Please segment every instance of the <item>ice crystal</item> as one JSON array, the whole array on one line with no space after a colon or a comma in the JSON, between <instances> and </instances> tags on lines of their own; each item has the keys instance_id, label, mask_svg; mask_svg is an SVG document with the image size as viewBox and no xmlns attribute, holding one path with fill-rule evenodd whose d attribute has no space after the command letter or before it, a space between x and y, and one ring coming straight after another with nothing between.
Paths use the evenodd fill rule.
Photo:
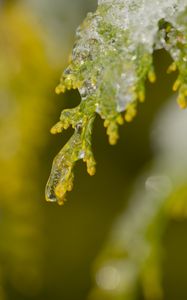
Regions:
<instances>
[{"instance_id":1,"label":"ice crystal","mask_svg":"<svg viewBox=\"0 0 187 300\"><path fill-rule=\"evenodd\" d=\"M171 55L173 62L167 72L178 70L179 76L173 87L174 92L179 89L178 102L181 108L185 108L187 104L187 24L186 20L187 14L187 0L169 0L165 1L159 0L99 0L96 12L88 14L84 22L78 29L76 35L76 41L72 53L70 64L64 72L59 85L56 89L57 94L72 89L78 89L82 100L79 106L62 112L60 120L52 129L52 133L57 133L71 126L75 129L74 135L61 151L54 161L52 172L46 190L46 197L48 201L56 201L63 203L66 192L72 188L73 174L73 168L76 161L81 158L87 163L88 171L92 176L95 172L95 163L91 149L91 133L95 114L98 113L104 121L104 125L107 129L110 144L115 144L118 138L118 126L123 124L124 120L130 122L135 117L137 104L144 101L145 96L144 85L147 77L152 82L156 80L152 59L154 49L164 49Z\"/></svg>"}]
</instances>

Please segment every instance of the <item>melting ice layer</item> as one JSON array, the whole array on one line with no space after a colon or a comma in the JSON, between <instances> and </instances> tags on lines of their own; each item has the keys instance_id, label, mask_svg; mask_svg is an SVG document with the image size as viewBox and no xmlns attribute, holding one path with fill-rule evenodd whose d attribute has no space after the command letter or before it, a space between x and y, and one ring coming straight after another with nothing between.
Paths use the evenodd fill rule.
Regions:
<instances>
[{"instance_id":1,"label":"melting ice layer","mask_svg":"<svg viewBox=\"0 0 187 300\"><path fill-rule=\"evenodd\" d=\"M185 10L187 6L187 0L168 0L164 1L160 0L155 1L151 0L128 0L124 1L120 0L100 0L98 3L98 8L95 13L89 13L83 24L78 29L76 35L76 42L73 50L70 64L63 74L60 85L57 88L57 93L64 92L68 89L78 89L81 96L81 103L76 109L72 109L62 112L60 120L53 131L54 134L70 127L76 128L76 124L80 123L86 126L84 121L85 115L89 118L94 118L95 113L98 113L104 121L104 125L107 129L110 144L115 144L118 138L118 125L123 125L123 116L120 114L125 110L125 120L129 122L133 119L136 114L136 108L138 101L144 101L144 87L147 76L152 83L155 79L152 61L152 54L155 49L164 49L169 52L174 62L169 71L179 70L179 76L173 88L175 92L179 88L179 95L178 99L179 105L183 108L187 106L187 27ZM56 159L47 187L47 191L53 190L53 197L46 196L48 200L60 202L68 189L66 180L61 180L64 173L73 178L72 172L74 164L76 160L73 155L68 158L71 168L67 167L65 160L66 154L73 145L75 153L84 153L85 149L84 144L89 145L89 157L93 156L91 153L91 138L92 124L86 134L80 136L82 148L80 149L77 143L71 143L75 136L67 143L65 147L57 157L60 162L62 154L64 163L60 173ZM84 155L78 154L79 159L87 160ZM91 170L90 174L95 173Z\"/></svg>"}]
</instances>

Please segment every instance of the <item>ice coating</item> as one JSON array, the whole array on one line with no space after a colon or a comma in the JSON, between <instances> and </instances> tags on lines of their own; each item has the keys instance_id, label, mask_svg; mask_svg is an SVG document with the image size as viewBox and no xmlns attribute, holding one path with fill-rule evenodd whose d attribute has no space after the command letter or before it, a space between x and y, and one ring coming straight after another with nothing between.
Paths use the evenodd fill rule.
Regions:
<instances>
[{"instance_id":1,"label":"ice coating","mask_svg":"<svg viewBox=\"0 0 187 300\"><path fill-rule=\"evenodd\" d=\"M76 33L76 39L69 65L64 72L59 85L56 89L57 94L72 89L78 89L81 97L81 104L75 108L63 111L59 121L52 129L52 133L58 133L71 126L76 130L77 126L81 124L82 129L89 127L89 130L85 130L79 137L81 144L80 150L77 143L72 144L72 138L59 154L65 157L68 147L73 144L77 155L76 160L72 157L67 158L74 163L69 173L72 173L75 161L82 158L89 165L88 161L94 162L91 146L91 135L93 122L88 126L88 120L94 119L96 113L103 118L110 144L115 144L118 138L118 126L133 120L137 112L137 104L144 101L145 95L145 83L147 76L151 83L156 79L153 66L152 55L155 49L165 49L173 59L173 64L168 68L168 73L178 69L179 75L173 87L174 92L179 90L178 103L181 108L187 107L187 24L186 20L187 12L187 0L168 0L164 1L142 0L99 0L96 12L88 14L85 20ZM50 201L60 201L55 192L57 187L66 185L66 180L56 180L55 174L56 168L54 163L47 190L54 190L54 196ZM94 163L90 163L89 172L92 176L95 172ZM65 174L67 170L61 169L61 173ZM66 163L63 163L62 167L66 169ZM85 155L88 151L90 155ZM49 201L51 198L46 196Z\"/></svg>"},{"instance_id":2,"label":"ice coating","mask_svg":"<svg viewBox=\"0 0 187 300\"><path fill-rule=\"evenodd\" d=\"M100 0L96 13L89 13L83 25L77 30L76 41L72 54L72 63L67 70L72 86L78 87L82 100L85 100L93 97L97 103L97 112L105 119L114 117L114 109L118 112L123 112L128 108L128 104L133 102L138 98L138 94L142 92L142 86L151 67L152 60L151 55L155 48L166 47L170 45L163 45L164 37L158 35L159 29L159 23L162 19L166 23L174 24L176 30L181 29L183 25L178 22L179 15L186 9L187 1L178 1L174 0L162 1L139 0L133 1L128 0L124 1L118 0ZM180 56L179 52L175 51L172 56L176 60ZM76 77L79 84L72 84ZM109 109L108 101L113 106ZM140 65L144 65L140 73ZM61 84L58 90L63 89ZM67 79L67 75L63 78Z\"/></svg>"}]
</instances>

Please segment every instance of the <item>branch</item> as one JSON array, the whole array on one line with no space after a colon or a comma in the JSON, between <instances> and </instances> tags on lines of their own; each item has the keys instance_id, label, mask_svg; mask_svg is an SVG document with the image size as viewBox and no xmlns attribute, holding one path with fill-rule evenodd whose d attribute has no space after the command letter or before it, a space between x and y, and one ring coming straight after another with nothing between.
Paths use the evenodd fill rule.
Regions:
<instances>
[{"instance_id":1,"label":"branch","mask_svg":"<svg viewBox=\"0 0 187 300\"><path fill-rule=\"evenodd\" d=\"M156 78L153 65L153 51L157 49L164 49L171 55L173 62L167 72L178 70L179 76L173 87L174 91L179 90L178 102L181 108L185 108L187 104L187 32L186 13L187 1L181 0L157 1L139 0L135 1L125 0L100 0L95 13L89 13L82 25L78 29L70 63L62 75L60 84L56 89L57 94L72 89L78 89L81 96L81 102L79 106L73 109L63 111L59 122L52 128L52 133L58 133L72 125L76 132L54 161L52 172L46 188L46 200L51 201L57 201L60 205L64 203L66 192L72 188L73 168L76 161L82 159L87 163L88 171L92 176L95 172L95 163L91 149L91 134L93 123L89 121L94 119L96 112L104 121L110 144L114 145L118 139L118 126L122 125L124 121L129 122L136 116L138 103L145 100L145 82L147 78L153 83ZM77 125L80 131L78 141L76 131ZM68 148L74 147L70 156ZM91 133L86 135L87 129Z\"/></svg>"}]
</instances>

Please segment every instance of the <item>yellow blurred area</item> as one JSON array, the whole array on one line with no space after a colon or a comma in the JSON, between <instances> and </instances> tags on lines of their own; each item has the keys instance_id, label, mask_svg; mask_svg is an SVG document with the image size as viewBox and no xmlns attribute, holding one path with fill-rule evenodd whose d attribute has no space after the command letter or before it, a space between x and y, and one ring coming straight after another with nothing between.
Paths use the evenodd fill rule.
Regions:
<instances>
[{"instance_id":1,"label":"yellow blurred area","mask_svg":"<svg viewBox=\"0 0 187 300\"><path fill-rule=\"evenodd\" d=\"M51 101L48 96L49 88L54 79L54 70L46 52L44 40L42 38L42 31L29 12L20 6L8 6L1 9L0 16L0 101L1 105L0 122L0 138L1 142L0 153L0 162L1 166L0 181L1 196L0 197L1 219L1 245L0 249L1 257L2 281L13 286L17 290L26 295L33 295L41 289L42 279L42 267L43 245L42 227L43 219L41 208L39 193L39 186L36 179L40 170L40 160L39 153L46 142L48 121L47 117L51 107Z\"/></svg>"}]
</instances>

